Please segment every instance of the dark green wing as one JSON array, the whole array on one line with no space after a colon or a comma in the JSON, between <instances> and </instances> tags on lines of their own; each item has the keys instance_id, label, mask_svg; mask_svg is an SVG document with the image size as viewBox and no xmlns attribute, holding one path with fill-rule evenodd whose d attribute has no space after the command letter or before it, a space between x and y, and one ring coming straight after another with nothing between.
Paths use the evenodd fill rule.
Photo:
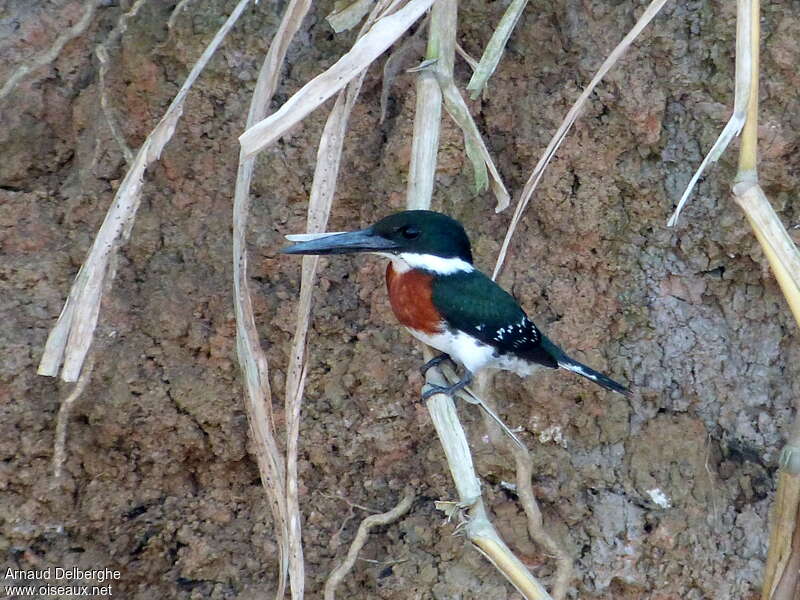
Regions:
<instances>
[{"instance_id":1,"label":"dark green wing","mask_svg":"<svg viewBox=\"0 0 800 600\"><path fill-rule=\"evenodd\" d=\"M480 271L468 271L434 278L432 298L434 305L451 327L466 333L489 345L496 347L501 354L513 354L551 368L558 368L557 357L551 353L551 349L559 351L538 329L526 315L514 298Z\"/></svg>"}]
</instances>

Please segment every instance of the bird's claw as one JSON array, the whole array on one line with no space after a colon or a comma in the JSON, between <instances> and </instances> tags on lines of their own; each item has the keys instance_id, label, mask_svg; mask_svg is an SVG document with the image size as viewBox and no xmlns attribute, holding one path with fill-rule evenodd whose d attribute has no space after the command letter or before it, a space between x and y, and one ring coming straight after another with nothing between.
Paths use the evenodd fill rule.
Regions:
<instances>
[{"instance_id":1,"label":"bird's claw","mask_svg":"<svg viewBox=\"0 0 800 600\"><path fill-rule=\"evenodd\" d=\"M470 383L470 379L465 378L455 384L448 386L441 386L433 384L429 384L425 387L429 388L422 393L422 400L424 401L437 394L445 394L452 397L457 391L465 387Z\"/></svg>"},{"instance_id":2,"label":"bird's claw","mask_svg":"<svg viewBox=\"0 0 800 600\"><path fill-rule=\"evenodd\" d=\"M420 372L424 378L428 370L439 365L443 362L452 358L448 355L450 354L443 353L428 361L420 367Z\"/></svg>"}]
</instances>

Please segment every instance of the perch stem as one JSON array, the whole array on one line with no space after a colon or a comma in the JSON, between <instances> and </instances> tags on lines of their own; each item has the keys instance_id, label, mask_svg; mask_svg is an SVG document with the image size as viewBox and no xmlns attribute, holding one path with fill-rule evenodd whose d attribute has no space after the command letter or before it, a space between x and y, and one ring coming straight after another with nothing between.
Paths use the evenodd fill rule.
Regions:
<instances>
[{"instance_id":1,"label":"perch stem","mask_svg":"<svg viewBox=\"0 0 800 600\"><path fill-rule=\"evenodd\" d=\"M767 258L773 272L796 320L800 326L800 254L760 186L757 173L759 52L760 34L760 0L750 0L739 5L738 19L749 26L737 28L737 35L749 35L748 59L750 68L749 92L745 122L742 132L738 169L733 188L734 199L746 216ZM796 417L786 444L781 454L775 503L772 513L769 547L762 591L762 600L790 600L800 595L800 581L797 576L800 565L800 530L798 523L800 504L800 399L796 399Z\"/></svg>"}]
</instances>

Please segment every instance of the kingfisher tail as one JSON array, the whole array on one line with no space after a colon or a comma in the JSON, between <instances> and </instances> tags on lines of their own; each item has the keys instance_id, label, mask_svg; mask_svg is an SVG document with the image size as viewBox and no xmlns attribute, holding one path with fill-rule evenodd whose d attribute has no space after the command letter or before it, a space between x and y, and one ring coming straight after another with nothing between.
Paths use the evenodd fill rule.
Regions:
<instances>
[{"instance_id":1,"label":"kingfisher tail","mask_svg":"<svg viewBox=\"0 0 800 600\"><path fill-rule=\"evenodd\" d=\"M630 398L632 394L631 390L613 380L607 376L563 354L558 359L558 366L576 373L607 389L624 395Z\"/></svg>"}]
</instances>

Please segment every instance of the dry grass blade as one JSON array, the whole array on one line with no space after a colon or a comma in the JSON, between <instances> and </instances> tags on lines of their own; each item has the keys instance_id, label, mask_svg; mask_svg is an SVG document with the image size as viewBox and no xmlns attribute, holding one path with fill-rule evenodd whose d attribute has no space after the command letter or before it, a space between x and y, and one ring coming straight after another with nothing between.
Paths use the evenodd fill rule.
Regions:
<instances>
[{"instance_id":1,"label":"dry grass blade","mask_svg":"<svg viewBox=\"0 0 800 600\"><path fill-rule=\"evenodd\" d=\"M541 158L534 169L524 187L505 237L491 278L495 280L503 265L511 240L523 213L547 166L569 131L592 92L606 74L620 58L635 39L657 14L668 0L653 0L631 30L615 48L603 63L589 84L572 107L551 139Z\"/></svg>"},{"instance_id":2,"label":"dry grass blade","mask_svg":"<svg viewBox=\"0 0 800 600\"><path fill-rule=\"evenodd\" d=\"M97 0L92 0L86 4L84 12L79 20L60 35L48 50L38 55L34 56L30 62L22 64L15 69L0 89L0 101L9 95L24 78L31 72L54 61L68 42L80 35L88 28L92 21L96 8L99 3Z\"/></svg>"},{"instance_id":3,"label":"dry grass blade","mask_svg":"<svg viewBox=\"0 0 800 600\"><path fill-rule=\"evenodd\" d=\"M379 19L366 34L359 38L350 50L327 70L310 81L289 99L279 110L257 124L247 129L239 138L243 154L248 157L272 144L306 116L340 90L378 57L415 22L423 15L434 0L410 0L404 7L392 14Z\"/></svg>"},{"instance_id":4,"label":"dry grass blade","mask_svg":"<svg viewBox=\"0 0 800 600\"><path fill-rule=\"evenodd\" d=\"M279 559L277 599L284 597L289 558L289 526L286 503L286 476L283 456L277 445L272 416L272 402L267 359L261 347L255 322L247 274L246 236L250 202L249 190L255 161L240 155L234 198L233 225L234 304L236 317L237 353L246 384L245 404L261 480L272 512ZM292 0L288 6L260 70L248 114L247 124L252 125L265 116L277 85L279 74L289 46L311 5L310 0Z\"/></svg>"},{"instance_id":5,"label":"dry grass blade","mask_svg":"<svg viewBox=\"0 0 800 600\"><path fill-rule=\"evenodd\" d=\"M440 79L439 83L442 89L445 107L448 113L462 130L464 137L466 150L475 170L476 187L479 191L485 188L488 182L486 174L487 168L491 179L491 188L497 200L495 211L499 212L507 208L510 202L510 197L497 169L464 100L453 81Z\"/></svg>"},{"instance_id":6,"label":"dry grass blade","mask_svg":"<svg viewBox=\"0 0 800 600\"><path fill-rule=\"evenodd\" d=\"M732 115L699 167L693 175L668 222L668 226L675 226L682 210L698 180L707 167L718 160L729 144L731 140L739 134L745 124L751 90L752 68L754 58L751 46L752 30L749 6L750 0L738 0L736 51L735 87L734 110Z\"/></svg>"},{"instance_id":7,"label":"dry grass blade","mask_svg":"<svg viewBox=\"0 0 800 600\"><path fill-rule=\"evenodd\" d=\"M102 224L87 258L80 270L57 323L48 338L38 371L41 375L56 376L59 368L63 364L61 376L64 381L76 381L92 341L97 321L102 293L113 278L113 270L109 266L109 261L115 254L118 247L129 235L140 201L144 174L148 166L157 159L172 135L181 113L186 95L196 79L245 8L250 0L241 0L196 63L163 117L141 146L132 166L126 175Z\"/></svg>"},{"instance_id":8,"label":"dry grass blade","mask_svg":"<svg viewBox=\"0 0 800 600\"><path fill-rule=\"evenodd\" d=\"M408 489L401 500L394 508L387 512L368 516L360 524L356 536L351 544L345 560L332 571L325 584L324 591L324 600L334 600L336 589L343 579L349 573L356 561L358 554L366 542L370 530L377 526L389 524L396 521L405 515L411 508L415 495L412 489Z\"/></svg>"},{"instance_id":9,"label":"dry grass blade","mask_svg":"<svg viewBox=\"0 0 800 600\"><path fill-rule=\"evenodd\" d=\"M490 39L478 64L474 69L474 72L466 88L473 100L478 97L499 63L508 40L529 0L513 0L506 10L498 25Z\"/></svg>"},{"instance_id":10,"label":"dry grass blade","mask_svg":"<svg viewBox=\"0 0 800 600\"><path fill-rule=\"evenodd\" d=\"M298 444L301 406L307 364L305 360L307 334L310 321L311 303L319 256L304 256L302 262L301 290L298 305L296 326L287 374L286 388L287 450L287 512L289 519L289 547L291 555L293 596L302 597L302 590L297 590L297 586L302 586L302 553L297 468ZM340 93L324 129L318 151L316 168L309 203L307 223L307 231L314 233L324 232L331 209L349 112L345 93Z\"/></svg>"}]
</instances>

